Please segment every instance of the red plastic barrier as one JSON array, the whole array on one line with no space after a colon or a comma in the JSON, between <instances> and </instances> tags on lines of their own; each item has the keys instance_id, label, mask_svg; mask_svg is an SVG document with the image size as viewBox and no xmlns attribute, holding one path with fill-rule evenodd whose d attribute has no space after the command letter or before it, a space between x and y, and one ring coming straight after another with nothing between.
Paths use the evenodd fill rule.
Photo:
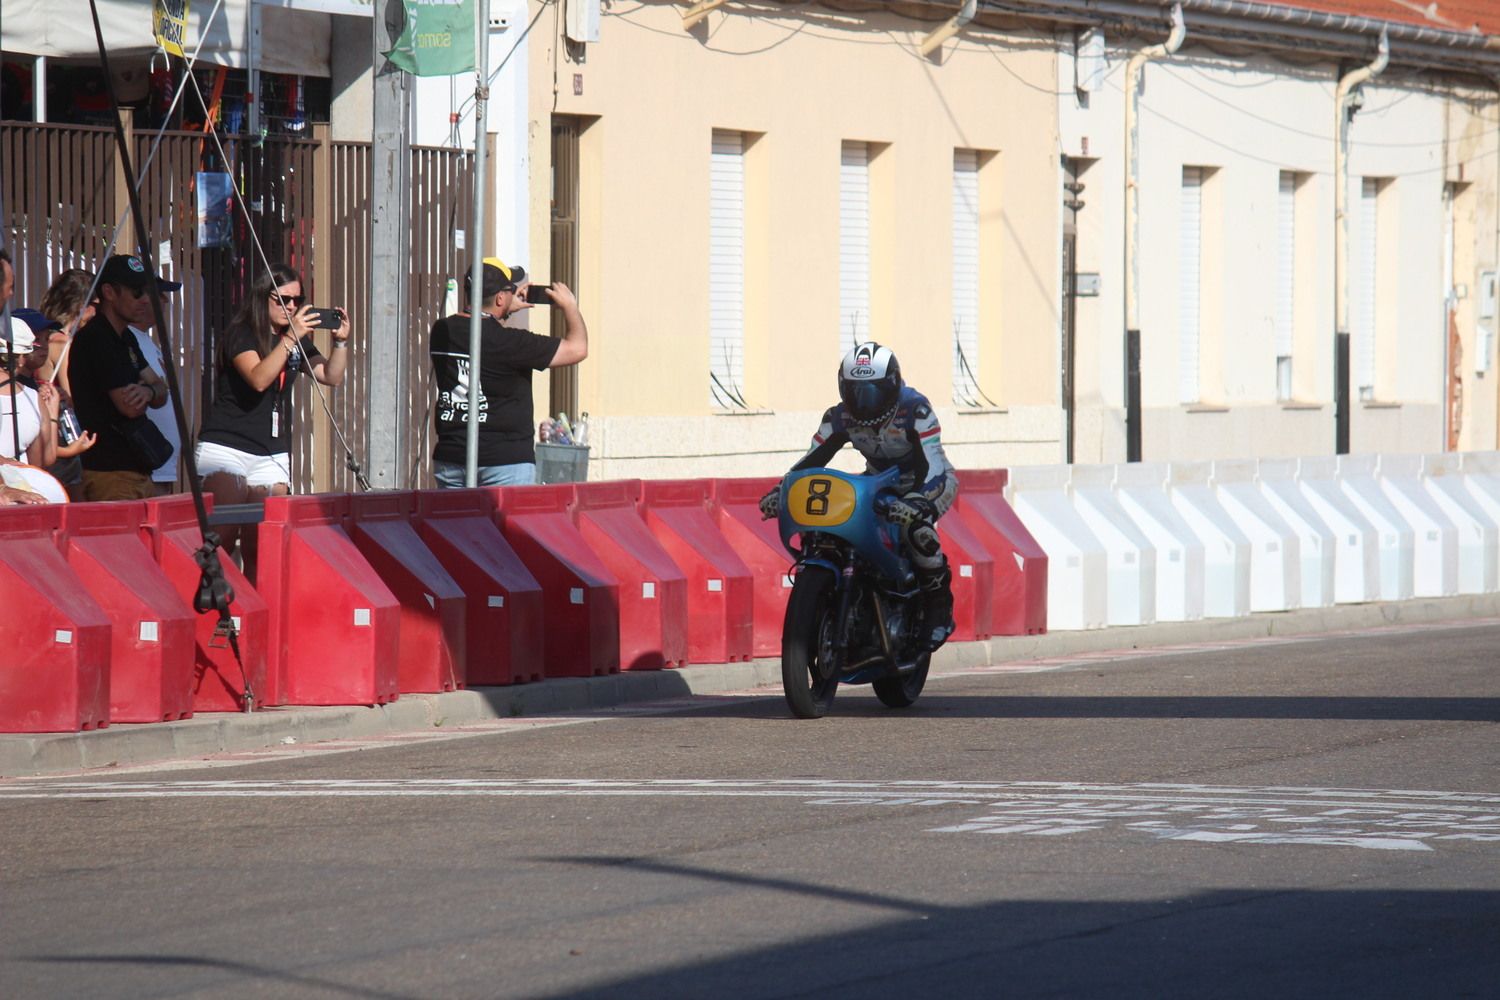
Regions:
<instances>
[{"instance_id":1,"label":"red plastic barrier","mask_svg":"<svg viewBox=\"0 0 1500 1000\"><path fill-rule=\"evenodd\" d=\"M465 598L469 683L475 685L501 685L536 680L542 677L545 648L542 589L503 536L494 521L495 500L490 489L445 489L420 492L416 499L417 530L422 541L459 586Z\"/></svg>"},{"instance_id":2,"label":"red plastic barrier","mask_svg":"<svg viewBox=\"0 0 1500 1000\"><path fill-rule=\"evenodd\" d=\"M109 723L109 668L111 620L92 598L59 551L54 537L61 520L61 506L17 506L0 508L0 599L7 611L0 615L0 732L22 733L75 731L106 727Z\"/></svg>"},{"instance_id":3,"label":"red plastic barrier","mask_svg":"<svg viewBox=\"0 0 1500 1000\"><path fill-rule=\"evenodd\" d=\"M247 678L259 705L279 704L267 696L267 649L270 616L264 601L232 561L221 554L220 559L226 580L235 594L228 610L238 629L237 641L242 660L237 660L226 639L216 634L218 619L216 613L194 614L193 708L195 712L243 711L244 686ZM181 495L146 501L141 532L154 558L180 600L191 609L199 586L201 571L193 555L203 544L191 496ZM204 496L206 506L212 510L212 496Z\"/></svg>"},{"instance_id":4,"label":"red plastic barrier","mask_svg":"<svg viewBox=\"0 0 1500 1000\"><path fill-rule=\"evenodd\" d=\"M951 639L955 641L971 641L987 639L992 635L992 610L994 598L994 574L993 557L976 533L966 522L950 511L937 522L938 534L952 574L955 631Z\"/></svg>"},{"instance_id":5,"label":"red plastic barrier","mask_svg":"<svg viewBox=\"0 0 1500 1000\"><path fill-rule=\"evenodd\" d=\"M615 673L620 667L619 583L585 542L567 508L573 493L572 486L560 484L492 489L497 505L496 519L508 543L541 587L545 630L544 671L547 678Z\"/></svg>"},{"instance_id":6,"label":"red plastic barrier","mask_svg":"<svg viewBox=\"0 0 1500 1000\"><path fill-rule=\"evenodd\" d=\"M401 604L398 663L398 686L401 693L449 691L466 687L466 594L422 540L411 522L415 506L413 493L381 491L350 496L347 530L356 547Z\"/></svg>"},{"instance_id":7,"label":"red plastic barrier","mask_svg":"<svg viewBox=\"0 0 1500 1000\"><path fill-rule=\"evenodd\" d=\"M346 494L267 497L259 535L258 582L272 614L268 683L280 703L299 705L372 705L397 699L400 603L362 556L342 527L350 506Z\"/></svg>"},{"instance_id":8,"label":"red plastic barrier","mask_svg":"<svg viewBox=\"0 0 1500 1000\"><path fill-rule=\"evenodd\" d=\"M577 484L572 509L582 537L619 582L619 654L622 669L658 669L681 666L686 662L688 647L687 577L648 529L637 508L641 485L639 479Z\"/></svg>"},{"instance_id":9,"label":"red plastic barrier","mask_svg":"<svg viewBox=\"0 0 1500 1000\"><path fill-rule=\"evenodd\" d=\"M139 529L146 516L142 502L68 504L63 506L58 545L84 586L112 622L110 662L110 721L144 723L188 718L193 714L194 660L194 614L157 564Z\"/></svg>"},{"instance_id":10,"label":"red plastic barrier","mask_svg":"<svg viewBox=\"0 0 1500 1000\"><path fill-rule=\"evenodd\" d=\"M791 583L789 572L793 560L780 541L776 520L762 520L758 505L763 494L781 481L778 477L712 480L712 512L723 538L752 573L753 612L752 653L756 656L780 656L784 614Z\"/></svg>"},{"instance_id":11,"label":"red plastic barrier","mask_svg":"<svg viewBox=\"0 0 1500 1000\"><path fill-rule=\"evenodd\" d=\"M1046 631L1048 557L1003 497L1003 490L1008 480L1007 470L964 470L957 473L960 486L959 495L949 518L955 514L969 526L994 557L994 582L991 626L995 635L1041 634Z\"/></svg>"},{"instance_id":12,"label":"red plastic barrier","mask_svg":"<svg viewBox=\"0 0 1500 1000\"><path fill-rule=\"evenodd\" d=\"M722 663L750 659L753 648L753 579L751 571L725 539L709 510L712 484L705 480L642 481L639 509L647 527L672 560L685 572L688 582L688 661L694 663Z\"/></svg>"}]
</instances>

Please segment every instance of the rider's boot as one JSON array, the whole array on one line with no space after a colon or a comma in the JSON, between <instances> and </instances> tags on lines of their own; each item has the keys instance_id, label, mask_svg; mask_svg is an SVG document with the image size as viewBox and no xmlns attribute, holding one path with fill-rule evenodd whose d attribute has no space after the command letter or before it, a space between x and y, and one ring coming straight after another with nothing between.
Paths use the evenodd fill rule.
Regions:
<instances>
[{"instance_id":1,"label":"rider's boot","mask_svg":"<svg viewBox=\"0 0 1500 1000\"><path fill-rule=\"evenodd\" d=\"M934 652L943 645L956 629L953 614L953 598L951 588L951 574L945 557L941 565L931 570L918 570L919 583L922 594L923 617L921 635L927 652Z\"/></svg>"}]
</instances>

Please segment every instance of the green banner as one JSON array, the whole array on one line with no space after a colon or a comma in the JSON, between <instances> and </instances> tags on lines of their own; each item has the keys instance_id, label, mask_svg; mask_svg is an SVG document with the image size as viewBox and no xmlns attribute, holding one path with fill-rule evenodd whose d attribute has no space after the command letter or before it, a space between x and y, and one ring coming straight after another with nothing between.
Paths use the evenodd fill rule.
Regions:
<instances>
[{"instance_id":1,"label":"green banner","mask_svg":"<svg viewBox=\"0 0 1500 1000\"><path fill-rule=\"evenodd\" d=\"M393 49L384 54L393 64L417 76L439 76L461 74L475 69L475 0L405 0L406 24Z\"/></svg>"}]
</instances>

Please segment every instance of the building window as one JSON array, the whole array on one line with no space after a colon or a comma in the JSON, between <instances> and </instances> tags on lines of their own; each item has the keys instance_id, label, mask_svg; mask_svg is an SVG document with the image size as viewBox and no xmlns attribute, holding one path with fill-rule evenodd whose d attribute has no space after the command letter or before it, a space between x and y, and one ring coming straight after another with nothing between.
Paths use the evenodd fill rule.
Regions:
<instances>
[{"instance_id":1,"label":"building window","mask_svg":"<svg viewBox=\"0 0 1500 1000\"><path fill-rule=\"evenodd\" d=\"M953 400L956 404L973 407L979 406L981 394L977 375L980 364L979 308L980 242L980 213L979 154L977 150L954 150L952 206L952 301L953 319L952 342L952 370Z\"/></svg>"},{"instance_id":2,"label":"building window","mask_svg":"<svg viewBox=\"0 0 1500 1000\"><path fill-rule=\"evenodd\" d=\"M711 143L709 227L709 388L711 405L725 409L744 409L745 283L745 203L744 137L741 132L713 130Z\"/></svg>"},{"instance_id":3,"label":"building window","mask_svg":"<svg viewBox=\"0 0 1500 1000\"><path fill-rule=\"evenodd\" d=\"M1200 349L1202 282L1202 247L1203 183L1205 171L1203 167L1183 166L1182 171L1179 229L1179 401L1186 404L1200 402Z\"/></svg>"},{"instance_id":4,"label":"building window","mask_svg":"<svg viewBox=\"0 0 1500 1000\"><path fill-rule=\"evenodd\" d=\"M1298 175L1290 171L1280 171L1276 223L1275 351L1276 392L1278 401L1290 401L1294 396L1293 365L1295 334L1296 250L1296 202Z\"/></svg>"},{"instance_id":5,"label":"building window","mask_svg":"<svg viewBox=\"0 0 1500 1000\"><path fill-rule=\"evenodd\" d=\"M871 263L869 147L865 142L845 142L842 147L840 179L839 342L851 346L870 338L870 285Z\"/></svg>"},{"instance_id":6,"label":"building window","mask_svg":"<svg viewBox=\"0 0 1500 1000\"><path fill-rule=\"evenodd\" d=\"M1355 374L1358 396L1362 402L1376 399L1377 341L1377 283L1380 247L1379 236L1379 202L1384 185L1380 178L1364 177L1362 181L1358 211L1358 263L1355 273L1355 314L1352 331L1355 342Z\"/></svg>"}]
</instances>

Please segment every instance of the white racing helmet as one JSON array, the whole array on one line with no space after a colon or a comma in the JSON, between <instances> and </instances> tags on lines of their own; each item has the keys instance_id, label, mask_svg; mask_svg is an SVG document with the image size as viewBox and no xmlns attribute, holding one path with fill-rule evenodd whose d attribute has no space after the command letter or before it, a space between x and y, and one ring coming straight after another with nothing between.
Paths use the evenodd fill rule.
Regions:
<instances>
[{"instance_id":1,"label":"white racing helmet","mask_svg":"<svg viewBox=\"0 0 1500 1000\"><path fill-rule=\"evenodd\" d=\"M863 425L876 425L886 419L897 403L903 383L899 363L891 350L871 341L858 344L846 354L840 367L838 380L840 396L847 415L853 422Z\"/></svg>"}]
</instances>

